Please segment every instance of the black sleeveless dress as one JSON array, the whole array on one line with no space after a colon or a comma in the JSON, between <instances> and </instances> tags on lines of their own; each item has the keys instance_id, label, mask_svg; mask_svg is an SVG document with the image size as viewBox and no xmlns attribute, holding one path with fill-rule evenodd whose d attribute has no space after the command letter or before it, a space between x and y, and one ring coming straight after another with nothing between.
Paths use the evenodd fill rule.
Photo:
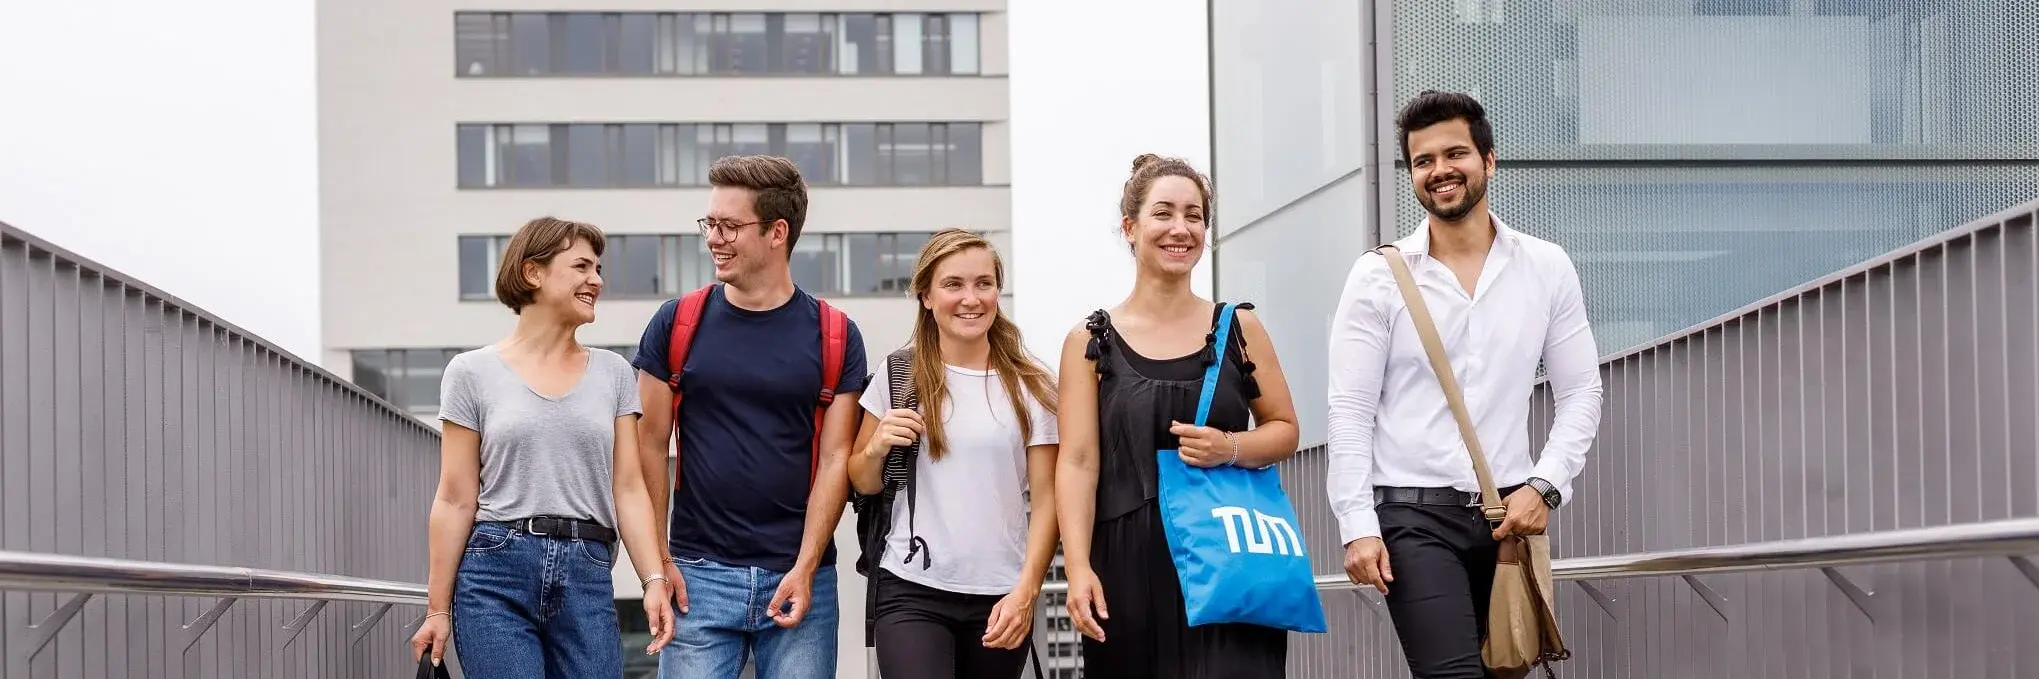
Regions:
<instances>
[{"instance_id":1,"label":"black sleeveless dress","mask_svg":"<svg viewBox=\"0 0 2039 679\"><path fill-rule=\"evenodd\" d=\"M1219 356L1215 346L1216 311L1203 349L1187 356L1159 359L1140 356L1116 333L1106 312L1098 309L1086 322L1092 336L1085 355L1095 361L1098 377L1099 475L1090 561L1101 582L1110 619L1099 621L1107 640L1103 643L1081 637L1086 676L1116 679L1251 679L1283 677L1285 673L1286 631L1244 623L1188 627L1180 586L1159 516L1157 451L1178 447L1179 438L1168 432L1170 421L1194 422L1204 371ZM1250 401L1260 394L1235 316L1206 425L1239 433L1250 428Z\"/></svg>"}]
</instances>

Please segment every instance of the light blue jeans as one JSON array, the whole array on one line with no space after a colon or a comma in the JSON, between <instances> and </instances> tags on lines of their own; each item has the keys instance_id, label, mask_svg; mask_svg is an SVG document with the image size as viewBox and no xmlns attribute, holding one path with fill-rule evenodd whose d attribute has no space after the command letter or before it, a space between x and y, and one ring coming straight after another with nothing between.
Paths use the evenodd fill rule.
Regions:
<instances>
[{"instance_id":1,"label":"light blue jeans","mask_svg":"<svg viewBox=\"0 0 2039 679\"><path fill-rule=\"evenodd\" d=\"M613 599L611 546L606 543L535 536L498 523L476 522L455 576L452 617L454 650L464 675L470 679L516 679L621 677L622 665L619 624Z\"/></svg>"},{"instance_id":2,"label":"light blue jeans","mask_svg":"<svg viewBox=\"0 0 2039 679\"><path fill-rule=\"evenodd\" d=\"M676 559L687 590L690 611L680 617L675 637L660 654L660 679L738 679L748 656L754 656L756 679L831 679L836 676L838 625L837 576L833 564L818 567L812 586L813 600L800 623L792 629L779 627L765 612L785 574L754 567L730 566L706 560Z\"/></svg>"}]
</instances>

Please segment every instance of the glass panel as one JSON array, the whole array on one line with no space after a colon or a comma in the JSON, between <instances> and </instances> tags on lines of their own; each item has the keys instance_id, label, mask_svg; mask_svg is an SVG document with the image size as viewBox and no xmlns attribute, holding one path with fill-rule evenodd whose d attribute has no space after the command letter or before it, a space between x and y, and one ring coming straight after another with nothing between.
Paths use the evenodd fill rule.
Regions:
<instances>
[{"instance_id":1,"label":"glass panel","mask_svg":"<svg viewBox=\"0 0 2039 679\"><path fill-rule=\"evenodd\" d=\"M516 13L511 18L511 38L515 71L519 75L543 75L549 72L551 61L551 46L549 26L546 15L537 13Z\"/></svg>"},{"instance_id":2,"label":"glass panel","mask_svg":"<svg viewBox=\"0 0 2039 679\"><path fill-rule=\"evenodd\" d=\"M769 45L765 15L760 13L742 13L716 17L716 50L713 61L715 73L769 73Z\"/></svg>"},{"instance_id":3,"label":"glass panel","mask_svg":"<svg viewBox=\"0 0 2039 679\"><path fill-rule=\"evenodd\" d=\"M604 257L604 282L607 294L629 297L657 296L661 291L659 284L660 264L660 237L653 235L617 235L608 237L608 249Z\"/></svg>"},{"instance_id":4,"label":"glass panel","mask_svg":"<svg viewBox=\"0 0 2039 679\"><path fill-rule=\"evenodd\" d=\"M843 179L847 185L876 185L880 183L878 150L876 144L876 124L847 124L841 126L843 136L842 147L842 163L845 171Z\"/></svg>"},{"instance_id":5,"label":"glass panel","mask_svg":"<svg viewBox=\"0 0 2039 679\"><path fill-rule=\"evenodd\" d=\"M646 75L654 73L658 62L658 34L660 23L658 15L650 13L634 12L620 15L618 37L618 72L628 75Z\"/></svg>"},{"instance_id":6,"label":"glass panel","mask_svg":"<svg viewBox=\"0 0 2039 679\"><path fill-rule=\"evenodd\" d=\"M690 291L715 281L712 261L707 252L705 241L697 235L682 235L675 237L668 237L668 242L676 242L674 253L677 263L678 283L675 289L679 291Z\"/></svg>"},{"instance_id":7,"label":"glass panel","mask_svg":"<svg viewBox=\"0 0 2039 679\"><path fill-rule=\"evenodd\" d=\"M798 165L805 180L811 184L835 183L833 164L836 153L834 146L834 127L808 123L795 123L785 125L786 147L786 156ZM830 134L824 135L824 126Z\"/></svg>"},{"instance_id":8,"label":"glass panel","mask_svg":"<svg viewBox=\"0 0 2039 679\"><path fill-rule=\"evenodd\" d=\"M781 42L781 61L783 65L783 72L793 74L821 74L830 72L828 59L832 37L824 32L822 15L806 13L785 14L783 34Z\"/></svg>"},{"instance_id":9,"label":"glass panel","mask_svg":"<svg viewBox=\"0 0 2039 679\"><path fill-rule=\"evenodd\" d=\"M458 186L465 188L484 187L492 185L489 160L488 127L484 125L470 125L465 124L457 126Z\"/></svg>"},{"instance_id":10,"label":"glass panel","mask_svg":"<svg viewBox=\"0 0 2039 679\"><path fill-rule=\"evenodd\" d=\"M982 126L977 123L951 123L947 125L949 149L947 160L947 185L983 185Z\"/></svg>"},{"instance_id":11,"label":"glass panel","mask_svg":"<svg viewBox=\"0 0 2039 679\"><path fill-rule=\"evenodd\" d=\"M730 155L771 155L769 124L757 123L755 124L739 124L724 126L728 131L727 142L719 145L718 157Z\"/></svg>"},{"instance_id":12,"label":"glass panel","mask_svg":"<svg viewBox=\"0 0 2039 679\"><path fill-rule=\"evenodd\" d=\"M385 350L357 350L351 352L353 381L356 385L369 392L385 399L390 399L389 352Z\"/></svg>"},{"instance_id":13,"label":"glass panel","mask_svg":"<svg viewBox=\"0 0 2039 679\"><path fill-rule=\"evenodd\" d=\"M573 13L554 16L560 19L562 45L559 50L565 61L559 65L555 72L572 75L593 75L604 73L606 40L603 17L599 14L589 13Z\"/></svg>"},{"instance_id":14,"label":"glass panel","mask_svg":"<svg viewBox=\"0 0 2039 679\"><path fill-rule=\"evenodd\" d=\"M446 349L405 349L392 350L392 354L400 354L401 363L393 372L394 402L408 410L419 411L436 408L440 405L439 392L440 382L451 355Z\"/></svg>"},{"instance_id":15,"label":"glass panel","mask_svg":"<svg viewBox=\"0 0 2039 679\"><path fill-rule=\"evenodd\" d=\"M1966 0L1957 3L1791 2L1810 11L1783 15L1780 2L1641 3L1624 0L1506 3L1473 4L1398 0L1394 10L1395 104L1426 88L1472 92L1497 105L1489 113L1512 158L2039 158L2039 97L2029 96L2029 65L2039 58L2039 32L2031 31L2031 4L2022 0Z\"/></svg>"},{"instance_id":16,"label":"glass panel","mask_svg":"<svg viewBox=\"0 0 2039 679\"><path fill-rule=\"evenodd\" d=\"M789 263L795 284L810 294L832 294L840 292L840 234L807 234L796 244Z\"/></svg>"},{"instance_id":17,"label":"glass panel","mask_svg":"<svg viewBox=\"0 0 2039 679\"><path fill-rule=\"evenodd\" d=\"M917 258L919 249L924 246L931 234L908 232L890 234L891 246L889 252L883 253L881 265L884 277L880 287L882 292L904 294L910 289L911 277Z\"/></svg>"},{"instance_id":18,"label":"glass panel","mask_svg":"<svg viewBox=\"0 0 2039 679\"><path fill-rule=\"evenodd\" d=\"M923 70L922 58L923 38L923 15L917 14L892 14L891 46L893 50L893 73L902 74L920 74Z\"/></svg>"},{"instance_id":19,"label":"glass panel","mask_svg":"<svg viewBox=\"0 0 2039 679\"><path fill-rule=\"evenodd\" d=\"M837 49L839 73L866 75L880 73L878 66L877 21L873 14L843 14L840 19L842 27Z\"/></svg>"},{"instance_id":20,"label":"glass panel","mask_svg":"<svg viewBox=\"0 0 2039 679\"><path fill-rule=\"evenodd\" d=\"M495 15L483 13L457 13L455 17L456 45L456 74L468 76L495 75L506 66L495 61L498 37L495 27Z\"/></svg>"},{"instance_id":21,"label":"glass panel","mask_svg":"<svg viewBox=\"0 0 2039 679\"><path fill-rule=\"evenodd\" d=\"M1802 167L1639 168L1626 164L1607 168L1517 167L1495 177L1489 191L1495 212L1510 227L1566 247L1579 268L1589 314L1602 355L1652 341L1815 278L2002 209L2039 192L2039 167L1994 165L1866 168L1808 174ZM1404 171L1397 182L1400 233L1412 233L1422 216Z\"/></svg>"},{"instance_id":22,"label":"glass panel","mask_svg":"<svg viewBox=\"0 0 2039 679\"><path fill-rule=\"evenodd\" d=\"M884 274L881 270L881 259L879 234L858 233L845 235L846 247L846 259L849 270L849 288L846 292L853 294L870 294L878 291Z\"/></svg>"},{"instance_id":23,"label":"glass panel","mask_svg":"<svg viewBox=\"0 0 2039 679\"><path fill-rule=\"evenodd\" d=\"M659 183L658 158L658 126L654 124L621 124L621 173L618 184L625 186L651 186Z\"/></svg>"},{"instance_id":24,"label":"glass panel","mask_svg":"<svg viewBox=\"0 0 2039 679\"><path fill-rule=\"evenodd\" d=\"M507 178L506 184L513 186L531 187L550 186L554 184L549 125L516 125L509 128L510 135L501 134L503 128L498 127L498 137L508 137L511 176Z\"/></svg>"},{"instance_id":25,"label":"glass panel","mask_svg":"<svg viewBox=\"0 0 2039 679\"><path fill-rule=\"evenodd\" d=\"M609 186L607 148L602 124L575 124L567 126L566 146L568 167L568 185L578 187L598 187Z\"/></svg>"},{"instance_id":26,"label":"glass panel","mask_svg":"<svg viewBox=\"0 0 2039 679\"><path fill-rule=\"evenodd\" d=\"M708 170L712 163L714 150L713 135L714 126L706 124L677 125L677 149L679 160L679 171L678 184L682 186L701 186L707 183Z\"/></svg>"},{"instance_id":27,"label":"glass panel","mask_svg":"<svg viewBox=\"0 0 2039 679\"><path fill-rule=\"evenodd\" d=\"M949 14L949 73L960 75L979 73L979 18L977 14Z\"/></svg>"},{"instance_id":28,"label":"glass panel","mask_svg":"<svg viewBox=\"0 0 2039 679\"><path fill-rule=\"evenodd\" d=\"M944 75L949 73L948 25L944 14L931 14L924 17L924 37L922 46L923 68L924 72L929 74Z\"/></svg>"},{"instance_id":29,"label":"glass panel","mask_svg":"<svg viewBox=\"0 0 2039 679\"><path fill-rule=\"evenodd\" d=\"M491 236L459 236L458 243L459 294L462 299L489 299L493 297L494 278L492 274L495 268L491 255Z\"/></svg>"},{"instance_id":30,"label":"glass panel","mask_svg":"<svg viewBox=\"0 0 2039 679\"><path fill-rule=\"evenodd\" d=\"M889 144L881 138L880 156L890 158L892 171L891 183L897 185L923 185L931 183L929 126L924 123L896 123L891 125L892 137Z\"/></svg>"}]
</instances>

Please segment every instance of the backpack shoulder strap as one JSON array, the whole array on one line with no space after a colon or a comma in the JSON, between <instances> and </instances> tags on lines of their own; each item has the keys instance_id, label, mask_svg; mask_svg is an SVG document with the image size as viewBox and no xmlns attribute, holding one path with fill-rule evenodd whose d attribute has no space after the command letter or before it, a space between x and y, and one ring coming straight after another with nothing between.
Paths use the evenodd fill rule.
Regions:
<instances>
[{"instance_id":1,"label":"backpack shoulder strap","mask_svg":"<svg viewBox=\"0 0 2039 679\"><path fill-rule=\"evenodd\" d=\"M675 455L673 489L679 488L680 466L677 462L681 451L679 433L681 404L685 393L681 390L681 378L688 358L692 343L714 284L710 284L692 291L680 298L676 307L670 335L667 357L669 375L666 382L672 391L671 422Z\"/></svg>"},{"instance_id":2,"label":"backpack shoulder strap","mask_svg":"<svg viewBox=\"0 0 2039 679\"><path fill-rule=\"evenodd\" d=\"M911 564L917 554L924 570L931 566L931 551L916 531L917 459L924 442L916 440L912 445L894 448L886 457L882 470L884 492L890 494L905 493L908 518L908 551L903 562ZM920 404L912 372L913 352L910 346L892 352L887 358L887 375L892 407L919 411Z\"/></svg>"},{"instance_id":3,"label":"backpack shoulder strap","mask_svg":"<svg viewBox=\"0 0 2039 679\"><path fill-rule=\"evenodd\" d=\"M843 312L823 300L816 298L819 309L822 347L822 387L818 396L814 425L813 450L810 473L810 484L817 477L821 458L819 445L827 410L833 402L845 361L848 329L848 318Z\"/></svg>"}]
</instances>

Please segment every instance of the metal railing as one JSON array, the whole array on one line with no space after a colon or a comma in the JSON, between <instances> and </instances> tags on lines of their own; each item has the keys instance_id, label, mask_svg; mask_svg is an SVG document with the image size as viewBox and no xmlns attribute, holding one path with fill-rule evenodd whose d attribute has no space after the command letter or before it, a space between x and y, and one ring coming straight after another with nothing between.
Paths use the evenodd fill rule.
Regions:
<instances>
[{"instance_id":1,"label":"metal railing","mask_svg":"<svg viewBox=\"0 0 2039 679\"><path fill-rule=\"evenodd\" d=\"M67 601L25 630L10 630L9 665L25 669L77 615L95 594L142 594L146 595L219 597L207 610L175 632L178 648L185 653L211 629L220 616L241 599L311 600L312 605L282 627L286 647L333 601L379 603L367 617L350 625L349 644L354 647L395 605L426 605L427 591L422 585L330 575L251 568L170 563L0 550L0 590L73 593Z\"/></svg>"},{"instance_id":2,"label":"metal railing","mask_svg":"<svg viewBox=\"0 0 2039 679\"><path fill-rule=\"evenodd\" d=\"M1553 560L1553 580L1576 581L1591 591L1590 580L1640 577L1689 576L1759 570L1822 569L1846 591L1851 585L1834 568L1851 565L1978 557L2008 557L2039 588L2039 566L2028 555L2039 554L2039 517L1926 528L1894 530L1722 546ZM1317 574L1315 584L1322 591L1362 589L1342 574ZM1067 582L1045 583L1041 592L1067 592Z\"/></svg>"}]
</instances>

